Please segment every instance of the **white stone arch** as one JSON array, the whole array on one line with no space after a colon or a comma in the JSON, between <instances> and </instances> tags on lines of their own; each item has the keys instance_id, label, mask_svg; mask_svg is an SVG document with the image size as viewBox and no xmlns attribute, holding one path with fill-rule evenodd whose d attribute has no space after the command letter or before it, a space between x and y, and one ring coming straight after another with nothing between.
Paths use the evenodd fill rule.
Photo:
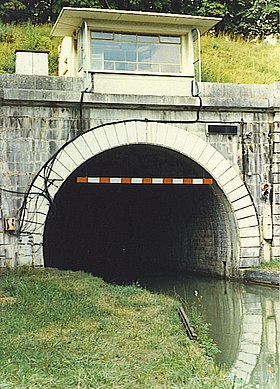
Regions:
<instances>
[{"instance_id":1,"label":"white stone arch","mask_svg":"<svg viewBox=\"0 0 280 389\"><path fill-rule=\"evenodd\" d=\"M227 198L232 208L236 223L237 233L239 240L237 249L239 253L239 267L245 267L259 264L260 246L261 242L258 219L252 199L247 189L238 173L231 165L222 154L204 140L193 134L183 129L170 124L145 121L128 121L103 125L83 133L60 149L56 154L42 169L32 183L29 193L26 199L25 208L21 218L21 237L28 236L28 242L32 242L34 255L33 262L34 266L44 266L42 249L44 228L49 209L49 200L42 195L47 184L49 194L53 198L65 180L82 164L91 158L100 153L113 148L133 144L146 144L159 146L173 150L193 160L200 165L212 176Z\"/></svg>"}]
</instances>

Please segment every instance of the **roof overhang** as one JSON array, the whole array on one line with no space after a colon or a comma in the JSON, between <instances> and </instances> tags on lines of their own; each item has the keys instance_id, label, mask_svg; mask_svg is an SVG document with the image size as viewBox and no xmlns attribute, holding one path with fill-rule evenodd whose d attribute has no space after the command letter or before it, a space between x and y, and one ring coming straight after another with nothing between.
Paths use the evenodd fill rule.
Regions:
<instances>
[{"instance_id":1,"label":"roof overhang","mask_svg":"<svg viewBox=\"0 0 280 389\"><path fill-rule=\"evenodd\" d=\"M220 18L195 16L189 15L165 13L143 12L139 11L130 11L87 8L80 8L65 7L61 11L50 34L56 36L72 36L84 20L91 21L91 25L98 24L98 26L102 25L102 21L107 26L111 23L115 26L118 22L123 28L127 24L134 24L136 30L137 26L151 24L155 29L156 25L166 26L167 30L172 27L176 27L176 30L184 32L188 28L198 28L201 34L206 32L223 19Z\"/></svg>"}]
</instances>

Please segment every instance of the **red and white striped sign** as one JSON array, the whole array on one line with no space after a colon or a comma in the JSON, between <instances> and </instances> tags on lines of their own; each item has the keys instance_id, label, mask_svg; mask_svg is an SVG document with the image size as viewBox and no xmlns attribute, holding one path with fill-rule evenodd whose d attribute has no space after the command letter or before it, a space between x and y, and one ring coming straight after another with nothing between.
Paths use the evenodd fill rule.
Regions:
<instances>
[{"instance_id":1,"label":"red and white striped sign","mask_svg":"<svg viewBox=\"0 0 280 389\"><path fill-rule=\"evenodd\" d=\"M159 178L147 177L143 178L137 177L77 177L76 180L77 183L81 183L104 184L160 184L191 185L189 184L196 185L209 185L213 184L213 178Z\"/></svg>"}]
</instances>

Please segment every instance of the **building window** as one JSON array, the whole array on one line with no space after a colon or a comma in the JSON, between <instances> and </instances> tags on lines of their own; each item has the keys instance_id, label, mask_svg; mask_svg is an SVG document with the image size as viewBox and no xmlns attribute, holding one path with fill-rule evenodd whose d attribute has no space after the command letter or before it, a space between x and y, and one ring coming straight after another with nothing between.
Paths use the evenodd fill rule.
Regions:
<instances>
[{"instance_id":1,"label":"building window","mask_svg":"<svg viewBox=\"0 0 280 389\"><path fill-rule=\"evenodd\" d=\"M91 32L91 39L92 70L125 71L134 71L154 73L181 73L181 37L177 36L151 35L122 33L106 32Z\"/></svg>"}]
</instances>

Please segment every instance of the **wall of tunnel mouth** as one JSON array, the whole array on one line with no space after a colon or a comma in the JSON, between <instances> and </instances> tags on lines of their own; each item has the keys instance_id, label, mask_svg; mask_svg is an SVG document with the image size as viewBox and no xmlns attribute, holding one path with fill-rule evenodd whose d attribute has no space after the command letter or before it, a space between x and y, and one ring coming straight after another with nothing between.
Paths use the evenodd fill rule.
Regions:
<instances>
[{"instance_id":1,"label":"wall of tunnel mouth","mask_svg":"<svg viewBox=\"0 0 280 389\"><path fill-rule=\"evenodd\" d=\"M222 192L216 185L159 185L77 184L74 179L78 176L133 177L210 177L208 173L200 166L190 159L172 150L156 146L146 145L128 145L109 150L95 156L80 166L64 183L55 196L54 203L48 214L44 234L44 258L46 267L55 267L60 269L83 270L113 282L136 281L147 276L196 272L218 275L229 273L235 266L234 260L235 230L230 206Z\"/></svg>"}]
</instances>

